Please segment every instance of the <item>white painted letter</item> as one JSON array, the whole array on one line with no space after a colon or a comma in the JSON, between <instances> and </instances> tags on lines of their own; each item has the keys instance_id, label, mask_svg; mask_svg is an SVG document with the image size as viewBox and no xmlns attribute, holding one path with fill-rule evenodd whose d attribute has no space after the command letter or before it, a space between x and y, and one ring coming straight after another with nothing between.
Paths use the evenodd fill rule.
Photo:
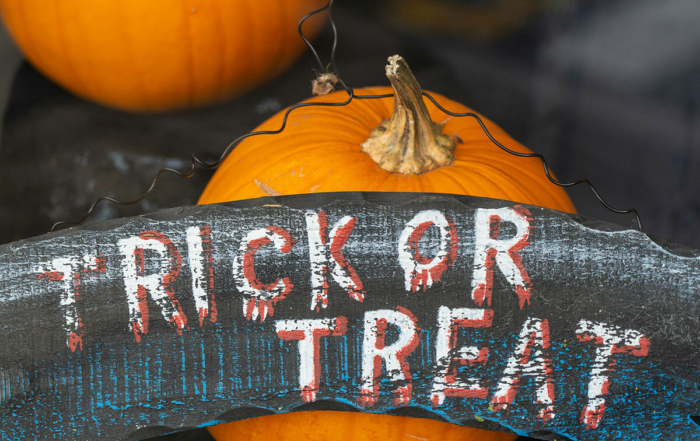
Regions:
<instances>
[{"instance_id":1,"label":"white painted letter","mask_svg":"<svg viewBox=\"0 0 700 441\"><path fill-rule=\"evenodd\" d=\"M261 322L268 316L274 315L274 305L279 301L285 298L293 290L293 284L288 277L275 279L272 283L266 285L258 280L255 268L255 255L262 246L272 243L277 250L283 253L289 253L295 244L287 230L274 226L267 227L249 232L241 242L238 255L233 259L233 273L237 288L244 296L243 303L243 310L247 320L253 320L259 317Z\"/></svg>"},{"instance_id":2,"label":"white painted letter","mask_svg":"<svg viewBox=\"0 0 700 441\"><path fill-rule=\"evenodd\" d=\"M547 352L550 346L550 340L548 323L546 319L529 318L525 323L520 334L518 345L516 351L509 359L503 376L499 382L496 393L491 400L495 410L505 409L514 402L521 376L530 376L534 378L536 389L536 397L535 404L542 405L537 416L545 423L555 417L554 410L554 403L555 399L551 360Z\"/></svg>"},{"instance_id":3,"label":"white painted letter","mask_svg":"<svg viewBox=\"0 0 700 441\"><path fill-rule=\"evenodd\" d=\"M213 250L210 229L208 225L197 226L189 227L186 232L188 248L188 256L192 279L192 291L199 318L200 328L204 323L204 319L208 316L211 323L216 323L217 319L217 312L214 293Z\"/></svg>"},{"instance_id":4,"label":"white painted letter","mask_svg":"<svg viewBox=\"0 0 700 441\"><path fill-rule=\"evenodd\" d=\"M396 387L394 405L407 405L412 397L412 378L409 366L406 359L417 346L420 338L420 328L418 328L416 318L406 308L398 307L397 310L386 310L366 311L364 321L364 334L362 364L362 372L363 386L357 403L362 406L373 406L378 399L382 364L382 359L385 365L387 376L391 382L400 382L404 384ZM388 325L396 326L399 334L397 340L387 347L385 343L386 331Z\"/></svg>"},{"instance_id":5,"label":"white painted letter","mask_svg":"<svg viewBox=\"0 0 700 441\"><path fill-rule=\"evenodd\" d=\"M475 328L492 326L493 310L464 308L451 309L445 306L441 306L438 312L438 330L436 344L437 373L433 385L431 400L434 407L443 404L446 396L463 397L487 398L488 387L484 386L475 378L468 378L462 381L457 380L457 367L455 363L474 365L486 365L489 353L488 348L480 348L472 346L455 349L458 328L469 327Z\"/></svg>"},{"instance_id":6,"label":"white painted letter","mask_svg":"<svg viewBox=\"0 0 700 441\"><path fill-rule=\"evenodd\" d=\"M458 239L454 223L441 212L434 210L426 210L419 213L406 225L399 239L399 261L405 273L405 287L407 291L416 292L422 284L424 291L441 278L443 272L450 267L457 257L458 247ZM435 226L439 229L440 237L440 244L438 252L432 259L422 256L419 250L419 243L422 236L431 226Z\"/></svg>"},{"instance_id":7,"label":"white painted letter","mask_svg":"<svg viewBox=\"0 0 700 441\"><path fill-rule=\"evenodd\" d=\"M61 282L60 307L64 316L64 327L67 337L67 344L73 353L78 348L82 349L82 339L83 333L81 329L83 326L81 318L77 308L77 301L79 300L82 287L81 278L85 275L97 275L106 271L105 260L102 256L86 255L81 259L74 257L58 258L53 260L45 266L38 266L33 270L38 273L37 279L44 279Z\"/></svg>"},{"instance_id":8,"label":"white painted letter","mask_svg":"<svg viewBox=\"0 0 700 441\"><path fill-rule=\"evenodd\" d=\"M596 429L603 417L605 409L605 395L609 393L610 383L608 375L613 372L615 363L613 354L629 354L637 356L647 356L651 341L641 333L634 330L626 330L616 326L603 323L596 323L586 320L581 320L576 331L578 340L582 342L593 341L596 345L596 354L588 387L588 401L581 415L581 421L588 430Z\"/></svg>"},{"instance_id":9,"label":"white painted letter","mask_svg":"<svg viewBox=\"0 0 700 441\"><path fill-rule=\"evenodd\" d=\"M318 213L309 210L306 214L306 219L309 242L309 252L311 267L311 280L312 290L311 309L327 308L328 302L328 288L327 275L329 268L335 281L348 292L350 298L362 302L365 294L362 282L354 269L347 261L342 253L342 249L352 232L357 221L355 217L345 216L332 227L329 244L327 233L328 222L326 214L322 210Z\"/></svg>"},{"instance_id":10,"label":"white painted letter","mask_svg":"<svg viewBox=\"0 0 700 441\"><path fill-rule=\"evenodd\" d=\"M534 228L534 222L529 210L519 205L510 208L490 209L478 209L475 218L475 227L476 235L475 242L474 271L472 281L472 298L480 307L485 300L491 306L491 297L493 286L493 267L497 265L509 283L515 287L518 296L521 310L529 302L532 293L529 276L523 265L521 257L518 253L530 243L531 232ZM512 238L503 240L498 239L504 221L513 223L517 229Z\"/></svg>"},{"instance_id":11,"label":"white painted letter","mask_svg":"<svg viewBox=\"0 0 700 441\"><path fill-rule=\"evenodd\" d=\"M120 240L118 246L123 257L122 268L129 311L130 327L138 343L143 335L147 334L149 323L149 313L147 299L149 293L161 310L163 317L172 324L179 334L187 325L187 319L182 310L171 285L180 272L181 262L181 256L174 244L164 234L154 231L145 231L138 236ZM158 254L159 271L146 276L145 271L144 250L152 251Z\"/></svg>"},{"instance_id":12,"label":"white painted letter","mask_svg":"<svg viewBox=\"0 0 700 441\"><path fill-rule=\"evenodd\" d=\"M302 401L306 403L315 401L319 389L321 372L320 357L320 337L344 335L347 329L347 318L341 316L333 319L295 320L288 320L276 321L276 331L279 338L283 340L295 340L299 341L298 345L300 361L299 379Z\"/></svg>"}]
</instances>

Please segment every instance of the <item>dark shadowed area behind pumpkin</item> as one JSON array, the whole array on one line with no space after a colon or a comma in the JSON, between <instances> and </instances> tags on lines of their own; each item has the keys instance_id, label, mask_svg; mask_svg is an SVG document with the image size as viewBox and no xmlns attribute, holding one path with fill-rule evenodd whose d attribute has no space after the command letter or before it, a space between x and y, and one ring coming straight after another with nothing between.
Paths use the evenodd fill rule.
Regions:
<instances>
[{"instance_id":1,"label":"dark shadowed area behind pumpkin","mask_svg":"<svg viewBox=\"0 0 700 441\"><path fill-rule=\"evenodd\" d=\"M339 1L335 15L340 34L337 58L340 75L352 87L387 85L384 69L387 56L400 53L408 62L423 88L444 94L483 113L532 150L544 154L561 181L589 178L608 202L617 208L638 208L647 232L700 249L700 96L700 59L696 56L700 47L700 3L681 0L388 0ZM107 109L68 94L24 62L14 74L0 141L0 244L48 232L53 222L80 218L99 195L130 199L142 195L161 166L187 170L192 152L207 160L214 160L230 141L247 132L284 107L308 97L315 64L308 52L283 77L230 103L204 109L161 115L133 115ZM89 222L145 213L168 207L194 204L212 174L201 170L189 181L167 175L151 197L133 207L101 203ZM585 186L569 192L581 214L633 227L633 217L608 213ZM332 33L327 27L316 42L324 61L330 52ZM163 440L180 441L208 438L203 429L188 433L163 436Z\"/></svg>"}]
</instances>

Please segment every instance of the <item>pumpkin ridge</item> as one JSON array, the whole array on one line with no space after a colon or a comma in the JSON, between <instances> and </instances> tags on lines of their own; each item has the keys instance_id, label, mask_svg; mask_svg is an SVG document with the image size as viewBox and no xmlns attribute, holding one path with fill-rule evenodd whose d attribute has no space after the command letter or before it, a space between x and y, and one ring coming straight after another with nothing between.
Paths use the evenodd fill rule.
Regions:
<instances>
[{"instance_id":1,"label":"pumpkin ridge","mask_svg":"<svg viewBox=\"0 0 700 441\"><path fill-rule=\"evenodd\" d=\"M489 168L489 172L485 172L482 167L471 167L470 173L479 175L481 179L479 180L487 181L489 185L485 186L481 184L480 185L481 190L478 195L474 192L470 193L470 194L481 197L490 193L489 188L494 189L498 189L499 193L508 193L511 198L519 199L522 200L526 196L530 196L516 185L520 181L514 180L500 170ZM510 192L516 191L518 194L514 196L510 196ZM507 185L504 185L503 178L507 181ZM509 191L505 191L504 187L507 187ZM476 182L476 180L472 178L472 182ZM496 180L494 174L498 175ZM496 196L485 196L488 197L498 197Z\"/></svg>"},{"instance_id":2,"label":"pumpkin ridge","mask_svg":"<svg viewBox=\"0 0 700 441\"><path fill-rule=\"evenodd\" d=\"M538 158L532 157L522 157L516 156L502 150L495 145L471 146L468 152L463 149L460 150L457 155L460 160L488 167L497 168L508 168L515 169L519 172L527 174L529 178L541 178L540 174L546 177L543 169L541 169L541 163ZM530 149L519 153L531 154ZM505 145L509 149L513 150L507 141ZM518 142L511 139L514 143ZM501 167L494 167L498 165Z\"/></svg>"},{"instance_id":3,"label":"pumpkin ridge","mask_svg":"<svg viewBox=\"0 0 700 441\"><path fill-rule=\"evenodd\" d=\"M533 168L537 165L517 168L517 172L525 176L530 184L538 187L538 190L541 190L541 194L550 194L551 187L557 185L548 180L543 169L537 167L537 171ZM474 164L479 164L496 172L500 172L499 168L494 167L495 164L499 164L505 166L509 166L513 165L500 159L492 159L488 163L481 160L474 161L472 158L468 161ZM567 206L573 208L571 203L555 196L558 206ZM513 181L510 176L501 174L515 186L519 181ZM531 158L515 157L518 159L525 160L538 158ZM533 189L530 195L534 196L534 194L538 192ZM532 197L532 199L537 199L536 197ZM544 176L544 180L540 179ZM559 210L563 211L567 210Z\"/></svg>"},{"instance_id":4,"label":"pumpkin ridge","mask_svg":"<svg viewBox=\"0 0 700 441\"><path fill-rule=\"evenodd\" d=\"M454 173L448 168L443 169L445 170L441 170L443 176L449 179L453 182L455 187L461 190L458 194L463 194L470 195L470 189L473 185L477 184L469 177L466 178L471 181L471 185L466 185L463 181L465 178L464 176L460 176L461 180L454 176Z\"/></svg>"},{"instance_id":5,"label":"pumpkin ridge","mask_svg":"<svg viewBox=\"0 0 700 441\"><path fill-rule=\"evenodd\" d=\"M543 206L547 208L551 208L556 204L553 204L548 191L541 187L543 191L539 192L534 189L530 186L524 189L520 183L525 179L517 179L500 171L496 171L502 180L501 188L507 187L504 183L509 185L508 196L509 200L526 204ZM535 185L539 186L539 182L538 184L532 184L533 188ZM531 180L527 182L533 182Z\"/></svg>"},{"instance_id":6,"label":"pumpkin ridge","mask_svg":"<svg viewBox=\"0 0 700 441\"><path fill-rule=\"evenodd\" d=\"M470 158L468 162L480 168L499 173L509 179L511 177L502 173L503 168L495 167L495 165L500 165L506 167L513 167L511 171L521 174L530 179L536 178L540 178L538 171L530 169L530 167L526 167L514 168L510 162L495 159L492 161L487 162ZM538 182L533 185L538 185L540 189L545 190L546 188L543 184ZM517 158L520 159L527 159L525 158ZM543 176L544 172L542 172Z\"/></svg>"},{"instance_id":7,"label":"pumpkin ridge","mask_svg":"<svg viewBox=\"0 0 700 441\"><path fill-rule=\"evenodd\" d=\"M472 167L468 176L468 177L463 180L468 180L469 184L462 182L452 175L457 172L447 169L442 172L455 182L462 190L461 194L471 195L474 196L488 193L488 188L491 186L485 186L474 177L477 175L486 180L492 182L489 178L482 173L476 170Z\"/></svg>"}]
</instances>

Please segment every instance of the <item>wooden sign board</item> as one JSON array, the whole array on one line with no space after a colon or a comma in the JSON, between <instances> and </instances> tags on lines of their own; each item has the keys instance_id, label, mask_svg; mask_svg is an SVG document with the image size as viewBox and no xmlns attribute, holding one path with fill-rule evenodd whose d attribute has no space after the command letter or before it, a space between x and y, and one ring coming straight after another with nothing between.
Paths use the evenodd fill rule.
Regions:
<instances>
[{"instance_id":1,"label":"wooden sign board","mask_svg":"<svg viewBox=\"0 0 700 441\"><path fill-rule=\"evenodd\" d=\"M445 195L361 193L331 193L261 199L218 205L178 208L150 215L90 225L0 247L0 407L3 439L136 439L165 431L300 409L338 409L436 418L463 425L516 432L538 438L600 441L614 439L683 440L700 439L700 429L692 419L700 413L698 382L700 331L700 252L601 222L507 201Z\"/></svg>"}]
</instances>

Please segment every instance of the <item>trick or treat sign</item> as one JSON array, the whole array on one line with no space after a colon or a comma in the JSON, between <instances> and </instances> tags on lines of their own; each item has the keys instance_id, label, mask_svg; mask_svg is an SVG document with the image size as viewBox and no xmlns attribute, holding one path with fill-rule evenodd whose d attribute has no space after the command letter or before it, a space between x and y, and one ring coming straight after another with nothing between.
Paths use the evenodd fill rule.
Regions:
<instances>
[{"instance_id":1,"label":"trick or treat sign","mask_svg":"<svg viewBox=\"0 0 700 441\"><path fill-rule=\"evenodd\" d=\"M636 232L572 215L506 201L449 195L331 193L261 199L225 204L174 209L147 216L93 224L0 247L0 407L2 439L134 439L250 417L297 410L347 410L438 419L453 423L556 440L700 440L700 389L700 252Z\"/></svg>"}]
</instances>

